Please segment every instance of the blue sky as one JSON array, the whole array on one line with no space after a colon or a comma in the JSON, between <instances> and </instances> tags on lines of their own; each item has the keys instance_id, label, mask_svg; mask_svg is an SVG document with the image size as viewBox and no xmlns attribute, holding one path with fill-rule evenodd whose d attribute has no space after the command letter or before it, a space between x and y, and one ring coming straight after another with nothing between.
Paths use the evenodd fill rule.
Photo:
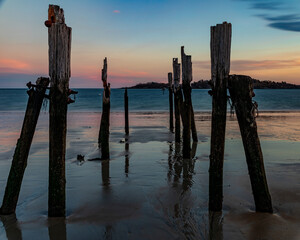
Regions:
<instances>
[{"instance_id":1,"label":"blue sky","mask_svg":"<svg viewBox=\"0 0 300 240\"><path fill-rule=\"evenodd\" d=\"M210 79L210 26L226 21L232 23L233 33L232 40L231 73L244 74L263 80L285 81L300 84L300 17L298 13L300 9L300 1L292 0L198 0L174 1L164 0L145 1L129 0L124 1L116 0L57 1L31 0L24 1L18 0L0 0L0 87L23 87L27 80L35 81L36 76L48 76L48 55L47 28L43 25L47 17L48 3L60 5L64 9L67 26L72 27L72 57L71 61L72 77L70 83L72 87L100 87L102 62L104 57L108 57L108 69L109 79L113 87L130 86L140 82L156 81L167 82L167 73L172 71L172 57L180 57L180 46L185 45L186 53L192 55L193 67L193 80Z\"/></svg>"}]
</instances>

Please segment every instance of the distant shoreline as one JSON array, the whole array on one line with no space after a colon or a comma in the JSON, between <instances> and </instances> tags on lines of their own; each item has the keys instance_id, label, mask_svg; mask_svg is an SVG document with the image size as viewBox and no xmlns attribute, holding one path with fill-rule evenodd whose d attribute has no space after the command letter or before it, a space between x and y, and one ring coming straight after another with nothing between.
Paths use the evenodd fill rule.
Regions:
<instances>
[{"instance_id":1,"label":"distant shoreline","mask_svg":"<svg viewBox=\"0 0 300 240\"><path fill-rule=\"evenodd\" d=\"M300 85L293 84L285 82L264 81L253 79L253 83L254 89L300 89ZM166 89L169 87L168 83L149 82L147 83L140 83L134 86L130 87L127 88L129 89ZM211 83L210 85L211 80L200 80L196 82L192 82L191 85L192 89L211 89Z\"/></svg>"}]
</instances>

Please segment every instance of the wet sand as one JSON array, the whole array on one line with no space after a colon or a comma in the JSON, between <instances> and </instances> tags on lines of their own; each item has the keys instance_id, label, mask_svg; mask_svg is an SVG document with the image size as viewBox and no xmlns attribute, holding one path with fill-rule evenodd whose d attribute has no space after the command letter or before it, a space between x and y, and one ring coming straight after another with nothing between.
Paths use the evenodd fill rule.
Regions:
<instances>
[{"instance_id":1,"label":"wet sand","mask_svg":"<svg viewBox=\"0 0 300 240\"><path fill-rule=\"evenodd\" d=\"M168 132L168 113L130 113L130 135L128 144L120 140L124 139L123 113L111 113L111 161L89 161L79 162L76 158L78 154L85 155L85 160L99 157L97 142L101 113L69 113L68 120L66 171L67 215L66 219L47 219L48 166L48 114L41 114L32 146L17 208L16 215L0 217L0 239L162 239L262 239L300 239L300 176L300 112L261 112L257 120L264 158L267 177L273 202L274 214L255 213L254 203L241 139L237 122L235 118L228 117L225 150L224 177L224 197L223 212L211 214L207 211L208 201L208 174L210 143L210 113L196 113L196 122L199 140L198 144L193 145L194 158L186 161L180 157L180 146L174 144L173 135ZM24 113L18 112L0 112L0 202L2 200L16 142L19 136Z\"/></svg>"}]
</instances>

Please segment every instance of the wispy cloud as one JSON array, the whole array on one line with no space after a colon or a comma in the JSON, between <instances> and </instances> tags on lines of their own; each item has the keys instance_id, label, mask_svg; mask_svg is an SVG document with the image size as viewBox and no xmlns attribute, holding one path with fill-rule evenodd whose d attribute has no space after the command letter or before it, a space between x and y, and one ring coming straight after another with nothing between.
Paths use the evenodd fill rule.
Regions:
<instances>
[{"instance_id":1,"label":"wispy cloud","mask_svg":"<svg viewBox=\"0 0 300 240\"><path fill-rule=\"evenodd\" d=\"M296 21L298 22L277 22L271 23L267 26L271 26L270 27L282 30L289 31L293 31L300 32L300 21Z\"/></svg>"},{"instance_id":2,"label":"wispy cloud","mask_svg":"<svg viewBox=\"0 0 300 240\"><path fill-rule=\"evenodd\" d=\"M241 72L242 71L251 71L279 69L284 69L288 68L299 67L300 65L300 59L293 59L291 60L235 60L231 61L231 71ZM210 69L211 65L210 61L194 61L193 64L197 67L204 69Z\"/></svg>"},{"instance_id":3,"label":"wispy cloud","mask_svg":"<svg viewBox=\"0 0 300 240\"><path fill-rule=\"evenodd\" d=\"M281 9L279 8L283 5L281 3L275 2L263 2L264 1L262 0L262 2L257 2L253 3L252 4L251 8L255 9L264 10L276 10Z\"/></svg>"},{"instance_id":4,"label":"wispy cloud","mask_svg":"<svg viewBox=\"0 0 300 240\"><path fill-rule=\"evenodd\" d=\"M118 14L119 12L120 14L120 10L114 10L113 12Z\"/></svg>"},{"instance_id":5,"label":"wispy cloud","mask_svg":"<svg viewBox=\"0 0 300 240\"><path fill-rule=\"evenodd\" d=\"M12 59L0 59L0 72L14 73L21 72L25 72L29 69L29 65L26 63L18 60Z\"/></svg>"},{"instance_id":6,"label":"wispy cloud","mask_svg":"<svg viewBox=\"0 0 300 240\"><path fill-rule=\"evenodd\" d=\"M300 32L300 17L295 7L291 1L287 0L239 0L237 1L249 2L249 8L254 9L261 13L256 15L256 16L260 17L269 22L267 26L281 30L289 31L293 31Z\"/></svg>"},{"instance_id":7,"label":"wispy cloud","mask_svg":"<svg viewBox=\"0 0 300 240\"><path fill-rule=\"evenodd\" d=\"M257 16L266 19L264 20L273 21L289 21L300 20L300 15L296 14L280 15L271 17L267 15L263 14L259 14L261 15L255 15Z\"/></svg>"}]
</instances>

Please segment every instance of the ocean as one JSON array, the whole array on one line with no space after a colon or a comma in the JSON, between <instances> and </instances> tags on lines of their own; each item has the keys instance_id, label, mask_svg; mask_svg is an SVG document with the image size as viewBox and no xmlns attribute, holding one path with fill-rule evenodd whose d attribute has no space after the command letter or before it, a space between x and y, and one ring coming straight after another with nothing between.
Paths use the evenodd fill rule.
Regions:
<instances>
[{"instance_id":1,"label":"ocean","mask_svg":"<svg viewBox=\"0 0 300 240\"><path fill-rule=\"evenodd\" d=\"M259 111L300 111L300 89L255 89L256 96L252 99L258 103ZM134 112L167 112L169 107L168 90L163 91L160 89L128 89L129 103L129 111ZM101 112L102 108L102 93L103 89L74 89L78 91L76 97L76 103L70 104L68 110L72 112ZM26 89L0 89L0 111L25 111L28 97L27 98ZM195 112L204 112L211 111L211 106L212 100L207 89L192 89L192 99ZM111 89L111 112L124 112L124 89ZM45 100L44 109L42 110L46 111L48 100Z\"/></svg>"}]
</instances>

